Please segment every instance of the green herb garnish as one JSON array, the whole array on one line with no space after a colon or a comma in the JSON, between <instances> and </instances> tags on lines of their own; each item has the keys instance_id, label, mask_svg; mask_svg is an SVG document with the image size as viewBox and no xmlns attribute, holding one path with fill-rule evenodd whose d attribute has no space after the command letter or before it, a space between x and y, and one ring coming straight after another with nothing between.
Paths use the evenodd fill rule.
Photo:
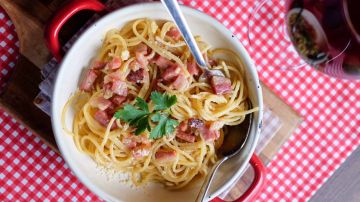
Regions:
<instances>
[{"instance_id":1,"label":"green herb garnish","mask_svg":"<svg viewBox=\"0 0 360 202\"><path fill-rule=\"evenodd\" d=\"M167 134L169 134L173 133L176 127L177 126L179 125L178 121L175 120L168 117L168 114L165 114L155 113L151 118L152 121L158 123L156 127L151 131L150 135L150 139L156 139L161 137Z\"/></svg>"},{"instance_id":2,"label":"green herb garnish","mask_svg":"<svg viewBox=\"0 0 360 202\"><path fill-rule=\"evenodd\" d=\"M164 110L169 108L177 102L177 100L176 96L170 96L166 94L161 94L160 92L154 91L156 92L152 92L150 97L152 101L153 101L155 106L154 105L154 110Z\"/></svg>"},{"instance_id":3,"label":"green herb garnish","mask_svg":"<svg viewBox=\"0 0 360 202\"><path fill-rule=\"evenodd\" d=\"M128 123L132 126L136 128L135 135L139 135L146 130L150 131L150 139L155 139L160 138L165 135L173 133L175 129L179 124L176 120L170 118L168 113L162 111L168 109L177 102L176 96L173 95L171 96L164 93L163 94L155 91L156 92L152 92L150 98L154 104L154 111L152 112L149 111L148 103L141 98L137 97L136 100L135 106L128 104L125 105L124 108L118 111L114 115L114 117ZM151 129L149 121L149 116L153 123L157 123L155 128Z\"/></svg>"}]
</instances>

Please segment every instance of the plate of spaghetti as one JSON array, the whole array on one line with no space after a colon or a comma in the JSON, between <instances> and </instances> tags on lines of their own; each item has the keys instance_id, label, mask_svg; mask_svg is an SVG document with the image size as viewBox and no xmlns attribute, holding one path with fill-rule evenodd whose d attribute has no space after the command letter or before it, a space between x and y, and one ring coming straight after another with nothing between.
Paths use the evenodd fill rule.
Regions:
<instances>
[{"instance_id":1,"label":"plate of spaghetti","mask_svg":"<svg viewBox=\"0 0 360 202\"><path fill-rule=\"evenodd\" d=\"M249 113L253 114L250 136L246 140L243 150L239 155L231 159L221 167L210 190L212 198L219 195L241 175L255 148L261 124L262 98L259 82L256 71L244 48L222 25L203 13L183 6L183 11L189 22L199 47L209 67L224 72L225 77L209 75L205 80L199 78L202 71L195 61L181 35L160 3L149 3L129 7L112 12L95 23L86 31L79 38L63 59L57 78L54 93L52 109L52 122L57 142L61 152L76 175L92 190L106 200L117 201L181 201L194 200L202 179L217 159L217 149L221 146L229 128L241 124ZM110 177L115 175L121 178Z\"/></svg>"}]
</instances>

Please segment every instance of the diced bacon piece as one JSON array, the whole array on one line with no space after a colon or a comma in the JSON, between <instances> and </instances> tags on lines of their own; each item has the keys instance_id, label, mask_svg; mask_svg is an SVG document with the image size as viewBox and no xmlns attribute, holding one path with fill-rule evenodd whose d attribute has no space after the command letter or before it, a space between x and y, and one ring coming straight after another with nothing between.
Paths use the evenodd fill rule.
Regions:
<instances>
[{"instance_id":1,"label":"diced bacon piece","mask_svg":"<svg viewBox=\"0 0 360 202\"><path fill-rule=\"evenodd\" d=\"M104 95L103 95L105 99L109 99L113 96L113 92L111 90L112 83L108 83L103 85L104 91Z\"/></svg>"},{"instance_id":2,"label":"diced bacon piece","mask_svg":"<svg viewBox=\"0 0 360 202\"><path fill-rule=\"evenodd\" d=\"M156 152L155 155L156 160L157 160L162 163L174 161L176 158L176 151L173 150L171 151L160 150Z\"/></svg>"},{"instance_id":3,"label":"diced bacon piece","mask_svg":"<svg viewBox=\"0 0 360 202\"><path fill-rule=\"evenodd\" d=\"M121 73L117 71L110 73L106 75L105 74L104 81L105 84L116 81L121 80Z\"/></svg>"},{"instance_id":4,"label":"diced bacon piece","mask_svg":"<svg viewBox=\"0 0 360 202\"><path fill-rule=\"evenodd\" d=\"M181 36L181 34L177 28L173 27L165 34L167 35L174 39L175 40L179 40Z\"/></svg>"},{"instance_id":5,"label":"diced bacon piece","mask_svg":"<svg viewBox=\"0 0 360 202\"><path fill-rule=\"evenodd\" d=\"M119 110L115 107L117 107L114 103L110 103L112 104L104 111L109 115L107 116L111 117ZM115 124L113 124L112 128L117 128L117 125Z\"/></svg>"},{"instance_id":6,"label":"diced bacon piece","mask_svg":"<svg viewBox=\"0 0 360 202\"><path fill-rule=\"evenodd\" d=\"M165 70L162 74L162 77L165 81L169 81L173 79L177 76L178 76L181 71L181 68L177 65L173 65L171 66L166 69Z\"/></svg>"},{"instance_id":7,"label":"diced bacon piece","mask_svg":"<svg viewBox=\"0 0 360 202\"><path fill-rule=\"evenodd\" d=\"M215 93L219 95L223 94L227 94L232 92L231 86L231 82L229 78L224 77L220 76L212 76L211 81L211 85Z\"/></svg>"},{"instance_id":8,"label":"diced bacon piece","mask_svg":"<svg viewBox=\"0 0 360 202\"><path fill-rule=\"evenodd\" d=\"M147 53L148 46L146 44L142 43L138 44L135 48L135 52L137 53L140 53L144 55L148 54Z\"/></svg>"},{"instance_id":9,"label":"diced bacon piece","mask_svg":"<svg viewBox=\"0 0 360 202\"><path fill-rule=\"evenodd\" d=\"M114 94L127 97L128 91L126 82L119 80L113 82L105 84L104 87L105 92L104 93L104 98L107 99L112 98Z\"/></svg>"},{"instance_id":10,"label":"diced bacon piece","mask_svg":"<svg viewBox=\"0 0 360 202\"><path fill-rule=\"evenodd\" d=\"M125 137L122 139L122 143L130 149L133 149L138 146L140 147L137 149L144 148L149 148L151 145L151 143L147 137L143 135L139 135L137 136L132 134L132 135Z\"/></svg>"},{"instance_id":11,"label":"diced bacon piece","mask_svg":"<svg viewBox=\"0 0 360 202\"><path fill-rule=\"evenodd\" d=\"M122 140L122 142L127 148L132 150L133 149L137 146L137 143L135 139L133 138L131 137L133 136L127 136L129 137L124 137Z\"/></svg>"},{"instance_id":12,"label":"diced bacon piece","mask_svg":"<svg viewBox=\"0 0 360 202\"><path fill-rule=\"evenodd\" d=\"M208 62L211 67L216 66L218 65L215 59L210 58L209 57Z\"/></svg>"},{"instance_id":13,"label":"diced bacon piece","mask_svg":"<svg viewBox=\"0 0 360 202\"><path fill-rule=\"evenodd\" d=\"M187 121L183 121L179 124L178 128L179 130L184 132L187 131L188 127L188 122Z\"/></svg>"},{"instance_id":14,"label":"diced bacon piece","mask_svg":"<svg viewBox=\"0 0 360 202\"><path fill-rule=\"evenodd\" d=\"M116 95L112 97L111 100L115 105L119 106L126 101L127 97L125 96Z\"/></svg>"},{"instance_id":15,"label":"diced bacon piece","mask_svg":"<svg viewBox=\"0 0 360 202\"><path fill-rule=\"evenodd\" d=\"M188 71L191 75L195 76L199 75L200 71L200 69L198 65L197 65L195 60L191 60L193 61L188 61L187 63L187 67Z\"/></svg>"},{"instance_id":16,"label":"diced bacon piece","mask_svg":"<svg viewBox=\"0 0 360 202\"><path fill-rule=\"evenodd\" d=\"M137 146L137 147L133 149L132 153L134 158L138 159L144 157L144 156L148 156L150 152L151 147L150 146L146 144L141 144L143 145Z\"/></svg>"},{"instance_id":17,"label":"diced bacon piece","mask_svg":"<svg viewBox=\"0 0 360 202\"><path fill-rule=\"evenodd\" d=\"M97 75L95 71L96 70L88 69L83 80L82 81L80 85L80 90L86 91L90 91L92 88L95 81L97 77Z\"/></svg>"},{"instance_id":18,"label":"diced bacon piece","mask_svg":"<svg viewBox=\"0 0 360 202\"><path fill-rule=\"evenodd\" d=\"M108 68L111 69L116 69L120 68L121 64L121 59L118 57L114 57L107 65Z\"/></svg>"},{"instance_id":19,"label":"diced bacon piece","mask_svg":"<svg viewBox=\"0 0 360 202\"><path fill-rule=\"evenodd\" d=\"M111 91L115 94L123 96L127 96L128 92L127 86L126 82L120 80L112 82Z\"/></svg>"},{"instance_id":20,"label":"diced bacon piece","mask_svg":"<svg viewBox=\"0 0 360 202\"><path fill-rule=\"evenodd\" d=\"M101 110L105 110L110 107L112 103L108 100L103 97L97 97L92 99L91 98L90 104L91 106L96 107Z\"/></svg>"},{"instance_id":21,"label":"diced bacon piece","mask_svg":"<svg viewBox=\"0 0 360 202\"><path fill-rule=\"evenodd\" d=\"M137 52L135 54L136 60L141 66L141 67L145 68L148 64L148 60L145 56L144 54Z\"/></svg>"},{"instance_id":22,"label":"diced bacon piece","mask_svg":"<svg viewBox=\"0 0 360 202\"><path fill-rule=\"evenodd\" d=\"M178 138L187 142L193 143L194 141L195 143L195 135L192 133L188 133L181 131L177 131L176 136Z\"/></svg>"},{"instance_id":23,"label":"diced bacon piece","mask_svg":"<svg viewBox=\"0 0 360 202\"><path fill-rule=\"evenodd\" d=\"M131 82L138 83L142 83L144 78L144 69L140 69L136 71L131 70L127 77L127 80Z\"/></svg>"},{"instance_id":24,"label":"diced bacon piece","mask_svg":"<svg viewBox=\"0 0 360 202\"><path fill-rule=\"evenodd\" d=\"M176 63L174 63L166 58L160 55L158 55L154 57L151 61L157 65L160 69L164 69L175 64Z\"/></svg>"},{"instance_id":25,"label":"diced bacon piece","mask_svg":"<svg viewBox=\"0 0 360 202\"><path fill-rule=\"evenodd\" d=\"M191 142L189 143L195 142L196 137L195 136L195 132L198 131L202 132L203 131L205 127L203 121L199 119L195 118L191 118L187 120L180 123L177 130L176 137L187 142Z\"/></svg>"},{"instance_id":26,"label":"diced bacon piece","mask_svg":"<svg viewBox=\"0 0 360 202\"><path fill-rule=\"evenodd\" d=\"M202 120L195 118L190 118L188 121L188 126L191 128L195 129L199 129L203 127L204 127L204 122Z\"/></svg>"},{"instance_id":27,"label":"diced bacon piece","mask_svg":"<svg viewBox=\"0 0 360 202\"><path fill-rule=\"evenodd\" d=\"M211 130L207 127L206 126L204 127L200 130L200 134L201 134L205 141L211 141L215 140L220 137L220 132L217 130Z\"/></svg>"},{"instance_id":28,"label":"diced bacon piece","mask_svg":"<svg viewBox=\"0 0 360 202\"><path fill-rule=\"evenodd\" d=\"M102 126L107 127L108 124L110 120L110 118L106 112L102 110L97 110L94 115L95 120L99 122Z\"/></svg>"},{"instance_id":29,"label":"diced bacon piece","mask_svg":"<svg viewBox=\"0 0 360 202\"><path fill-rule=\"evenodd\" d=\"M148 59L144 56L147 54L148 46L143 43L138 44L135 48L135 54L136 60L144 69L148 64Z\"/></svg>"},{"instance_id":30,"label":"diced bacon piece","mask_svg":"<svg viewBox=\"0 0 360 202\"><path fill-rule=\"evenodd\" d=\"M171 85L173 87L178 90L182 90L183 89L187 86L188 82L186 78L183 74L179 74L176 78Z\"/></svg>"},{"instance_id":31,"label":"diced bacon piece","mask_svg":"<svg viewBox=\"0 0 360 202\"><path fill-rule=\"evenodd\" d=\"M95 69L98 70L103 69L106 65L106 63L102 61L98 60L93 60L90 66L91 69Z\"/></svg>"}]
</instances>

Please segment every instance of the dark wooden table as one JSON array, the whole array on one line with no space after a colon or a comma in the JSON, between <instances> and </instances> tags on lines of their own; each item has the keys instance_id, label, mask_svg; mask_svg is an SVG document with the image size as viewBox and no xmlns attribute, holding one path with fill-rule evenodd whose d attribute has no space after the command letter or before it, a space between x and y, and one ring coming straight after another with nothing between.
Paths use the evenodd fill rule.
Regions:
<instances>
[{"instance_id":1,"label":"dark wooden table","mask_svg":"<svg viewBox=\"0 0 360 202\"><path fill-rule=\"evenodd\" d=\"M310 200L310 202L360 202L360 147L358 147L344 163L335 172L328 180L315 194Z\"/></svg>"}]
</instances>

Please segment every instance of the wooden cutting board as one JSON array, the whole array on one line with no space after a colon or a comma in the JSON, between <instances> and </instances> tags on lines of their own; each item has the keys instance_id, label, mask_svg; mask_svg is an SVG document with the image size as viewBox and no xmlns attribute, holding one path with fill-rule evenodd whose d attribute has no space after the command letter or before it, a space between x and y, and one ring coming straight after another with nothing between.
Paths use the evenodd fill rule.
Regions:
<instances>
[{"instance_id":1,"label":"wooden cutting board","mask_svg":"<svg viewBox=\"0 0 360 202\"><path fill-rule=\"evenodd\" d=\"M48 62L51 57L43 39L44 28L53 13L62 5L68 1L60 0L35 0L31 1L15 0L1 0L0 4L6 11L14 23L20 43L20 55L13 74L5 90L0 96L0 106L26 126L37 135L49 146L58 152L55 140L52 131L50 118L32 103L39 91L38 85L42 81L40 71L43 66ZM265 105L277 116L279 117L282 123L280 128L273 133L275 133L259 155L266 165L277 152L282 145L301 121L301 118L287 105L269 89L264 85L262 85ZM78 30L74 28L80 28L92 14L91 12L82 12L78 15L74 16L72 20L66 25L61 33L61 37L62 41L66 41ZM227 197L229 199L236 198L249 183L252 177L250 171L246 171L248 172L236 186ZM130 2L127 0L121 0L125 3Z\"/></svg>"}]
</instances>

